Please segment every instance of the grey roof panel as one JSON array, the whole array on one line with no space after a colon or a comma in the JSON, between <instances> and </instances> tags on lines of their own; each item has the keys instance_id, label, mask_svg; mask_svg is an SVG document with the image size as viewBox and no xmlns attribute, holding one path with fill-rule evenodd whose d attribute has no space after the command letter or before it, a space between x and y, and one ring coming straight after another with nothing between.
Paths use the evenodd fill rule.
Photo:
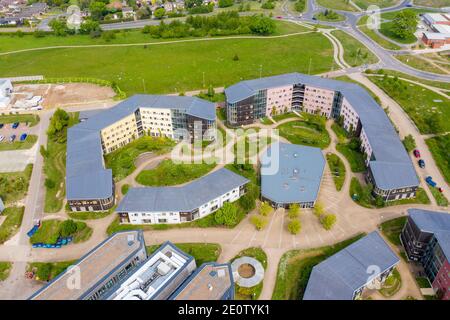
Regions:
<instances>
[{"instance_id":1,"label":"grey roof panel","mask_svg":"<svg viewBox=\"0 0 450 320\"><path fill-rule=\"evenodd\" d=\"M170 211L175 212L193 210L233 189L245 184L249 182L249 180L227 169L223 168L182 186L178 187L151 187L133 188L129 190L116 209L117 212L159 212Z\"/></svg>"},{"instance_id":2,"label":"grey roof panel","mask_svg":"<svg viewBox=\"0 0 450 320\"><path fill-rule=\"evenodd\" d=\"M353 298L354 292L364 286L381 273L395 265L400 261L396 255L379 234L375 231L362 238L315 266L312 271L307 285L303 299L306 300L348 300ZM379 272L374 273L372 267L378 268Z\"/></svg>"}]
</instances>

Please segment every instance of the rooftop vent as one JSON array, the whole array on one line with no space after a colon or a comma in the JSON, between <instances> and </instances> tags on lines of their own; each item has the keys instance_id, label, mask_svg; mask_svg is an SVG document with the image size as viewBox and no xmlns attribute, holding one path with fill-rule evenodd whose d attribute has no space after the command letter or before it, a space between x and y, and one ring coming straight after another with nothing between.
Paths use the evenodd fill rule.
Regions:
<instances>
[{"instance_id":1,"label":"rooftop vent","mask_svg":"<svg viewBox=\"0 0 450 320\"><path fill-rule=\"evenodd\" d=\"M293 174L296 175L300 172L299 171L296 167L294 170L293 168Z\"/></svg>"},{"instance_id":2,"label":"rooftop vent","mask_svg":"<svg viewBox=\"0 0 450 320\"><path fill-rule=\"evenodd\" d=\"M298 153L294 153L293 155L295 159L296 158L298 157Z\"/></svg>"},{"instance_id":3,"label":"rooftop vent","mask_svg":"<svg viewBox=\"0 0 450 320\"><path fill-rule=\"evenodd\" d=\"M213 287L211 283L208 283L208 287L209 291L212 291L213 289Z\"/></svg>"},{"instance_id":4,"label":"rooftop vent","mask_svg":"<svg viewBox=\"0 0 450 320\"><path fill-rule=\"evenodd\" d=\"M129 235L128 234L127 239L128 246L132 246L134 243L135 238L134 235Z\"/></svg>"},{"instance_id":5,"label":"rooftop vent","mask_svg":"<svg viewBox=\"0 0 450 320\"><path fill-rule=\"evenodd\" d=\"M225 270L223 269L219 269L218 271L218 275L219 279L220 277L224 277L225 275Z\"/></svg>"}]
</instances>

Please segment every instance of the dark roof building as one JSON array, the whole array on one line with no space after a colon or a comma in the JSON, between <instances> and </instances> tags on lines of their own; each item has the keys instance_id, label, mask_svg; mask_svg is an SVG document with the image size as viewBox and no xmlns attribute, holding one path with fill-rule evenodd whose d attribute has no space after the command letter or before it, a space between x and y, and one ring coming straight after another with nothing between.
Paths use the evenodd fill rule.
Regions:
<instances>
[{"instance_id":1,"label":"dark roof building","mask_svg":"<svg viewBox=\"0 0 450 320\"><path fill-rule=\"evenodd\" d=\"M359 298L365 288L370 284L374 284L378 282L383 282L400 260L389 246L378 233L375 231L362 238L315 266L312 271L303 298L305 300L351 300Z\"/></svg>"}]
</instances>

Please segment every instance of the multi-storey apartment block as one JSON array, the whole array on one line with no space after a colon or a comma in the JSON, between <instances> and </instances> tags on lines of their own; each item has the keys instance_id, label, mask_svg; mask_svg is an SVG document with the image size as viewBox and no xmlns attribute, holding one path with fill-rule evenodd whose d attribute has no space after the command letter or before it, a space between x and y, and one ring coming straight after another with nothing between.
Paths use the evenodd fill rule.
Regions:
<instances>
[{"instance_id":1,"label":"multi-storey apartment block","mask_svg":"<svg viewBox=\"0 0 450 320\"><path fill-rule=\"evenodd\" d=\"M246 185L249 180L227 169L223 168L216 171L180 187L151 187L133 188L129 190L116 209L122 223L141 224L166 224L179 223L192 221L206 216L222 207L224 203L237 201L246 191Z\"/></svg>"},{"instance_id":2,"label":"multi-storey apartment block","mask_svg":"<svg viewBox=\"0 0 450 320\"><path fill-rule=\"evenodd\" d=\"M400 236L401 241L407 254L408 260L417 261L422 265L427 276L434 290L438 296L445 300L450 300L450 265L449 261L450 255L450 214L445 212L437 212L419 209L408 209L409 216Z\"/></svg>"},{"instance_id":3,"label":"multi-storey apartment block","mask_svg":"<svg viewBox=\"0 0 450 320\"><path fill-rule=\"evenodd\" d=\"M361 143L361 149L365 154L368 170L366 178L374 186L373 193L387 201L414 197L419 184L418 178L411 160L399 138L386 113L364 89L355 84L296 73L282 75L240 82L225 89L227 114L227 120L229 124L235 126L248 125L260 118L292 110L301 111L321 115L329 118L342 119L344 128L360 139Z\"/></svg>"},{"instance_id":4,"label":"multi-storey apartment block","mask_svg":"<svg viewBox=\"0 0 450 320\"><path fill-rule=\"evenodd\" d=\"M110 209L115 203L114 185L111 169L105 169L103 156L124 146L139 137L146 135L157 137L162 136L176 140L187 139L191 140L202 138L209 141L215 140L215 104L193 97L177 96L135 95L112 108L96 113L68 130L66 166L66 195L68 204L72 211L100 211Z\"/></svg>"},{"instance_id":5,"label":"multi-storey apartment block","mask_svg":"<svg viewBox=\"0 0 450 320\"><path fill-rule=\"evenodd\" d=\"M377 231L375 231L362 238L315 266L312 271L302 300L352 300L360 298L366 288L376 288L384 282L398 263L399 259L389 246L383 239Z\"/></svg>"},{"instance_id":6,"label":"multi-storey apartment block","mask_svg":"<svg viewBox=\"0 0 450 320\"><path fill-rule=\"evenodd\" d=\"M92 250L73 265L31 296L30 300L163 300L172 299L195 300L209 300L234 299L234 281L230 264L205 263L197 269L195 259L178 248L170 242L165 242L151 255L147 256L143 232L135 230L115 233Z\"/></svg>"}]
</instances>

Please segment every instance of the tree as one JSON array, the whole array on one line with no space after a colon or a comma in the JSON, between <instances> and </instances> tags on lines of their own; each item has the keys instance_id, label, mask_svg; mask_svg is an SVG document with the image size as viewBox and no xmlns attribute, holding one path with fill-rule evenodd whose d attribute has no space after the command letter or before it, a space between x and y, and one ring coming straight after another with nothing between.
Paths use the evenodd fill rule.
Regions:
<instances>
[{"instance_id":1,"label":"tree","mask_svg":"<svg viewBox=\"0 0 450 320\"><path fill-rule=\"evenodd\" d=\"M265 216L257 215L253 215L250 220L252 224L256 227L257 230L262 230L267 224L267 218L263 217Z\"/></svg>"},{"instance_id":2,"label":"tree","mask_svg":"<svg viewBox=\"0 0 450 320\"><path fill-rule=\"evenodd\" d=\"M219 0L218 2L218 6L221 8L229 7L233 5L234 4L234 0Z\"/></svg>"},{"instance_id":3,"label":"tree","mask_svg":"<svg viewBox=\"0 0 450 320\"><path fill-rule=\"evenodd\" d=\"M297 12L303 12L305 9L305 0L299 0L295 3L294 8Z\"/></svg>"},{"instance_id":4,"label":"tree","mask_svg":"<svg viewBox=\"0 0 450 320\"><path fill-rule=\"evenodd\" d=\"M236 53L233 57L233 61L238 61L239 59L239 57Z\"/></svg>"},{"instance_id":5,"label":"tree","mask_svg":"<svg viewBox=\"0 0 450 320\"><path fill-rule=\"evenodd\" d=\"M392 22L391 32L399 38L404 39L413 36L415 31L417 30L417 26L418 20L417 15L414 11L410 10L402 10L395 16Z\"/></svg>"},{"instance_id":6,"label":"tree","mask_svg":"<svg viewBox=\"0 0 450 320\"><path fill-rule=\"evenodd\" d=\"M430 130L431 133L439 133L444 131L444 121L441 115L437 113L434 113L434 114L428 117L427 120Z\"/></svg>"},{"instance_id":7,"label":"tree","mask_svg":"<svg viewBox=\"0 0 450 320\"><path fill-rule=\"evenodd\" d=\"M83 22L80 26L79 32L81 33L79 34L89 34L94 31L99 31L100 29L100 25L98 21L90 20L92 19L88 19L84 21Z\"/></svg>"},{"instance_id":8,"label":"tree","mask_svg":"<svg viewBox=\"0 0 450 320\"><path fill-rule=\"evenodd\" d=\"M68 125L69 119L70 118L66 111L63 110L58 108L53 115L50 121L49 128L48 126L47 132L48 136L55 141L61 142L65 142L66 137L65 133Z\"/></svg>"},{"instance_id":9,"label":"tree","mask_svg":"<svg viewBox=\"0 0 450 320\"><path fill-rule=\"evenodd\" d=\"M213 96L214 98L215 93L214 89L211 84L208 88L207 96L212 98Z\"/></svg>"},{"instance_id":10,"label":"tree","mask_svg":"<svg viewBox=\"0 0 450 320\"><path fill-rule=\"evenodd\" d=\"M301 229L301 222L297 219L293 219L295 220L291 220L288 225L288 229L290 233L295 235L299 233Z\"/></svg>"},{"instance_id":11,"label":"tree","mask_svg":"<svg viewBox=\"0 0 450 320\"><path fill-rule=\"evenodd\" d=\"M51 28L56 36L66 36L68 30L66 22L62 20L58 19L54 19L49 22L50 29Z\"/></svg>"},{"instance_id":12,"label":"tree","mask_svg":"<svg viewBox=\"0 0 450 320\"><path fill-rule=\"evenodd\" d=\"M288 214L289 218L294 219L299 217L300 213L300 208L299 204L295 203L296 204L291 204L289 208Z\"/></svg>"},{"instance_id":13,"label":"tree","mask_svg":"<svg viewBox=\"0 0 450 320\"><path fill-rule=\"evenodd\" d=\"M260 207L259 212L261 215L266 216L268 216L271 212L272 214L273 209L267 202L263 202Z\"/></svg>"},{"instance_id":14,"label":"tree","mask_svg":"<svg viewBox=\"0 0 450 320\"><path fill-rule=\"evenodd\" d=\"M159 8L154 11L154 17L157 19L162 19L166 14L166 12L164 8Z\"/></svg>"},{"instance_id":15,"label":"tree","mask_svg":"<svg viewBox=\"0 0 450 320\"><path fill-rule=\"evenodd\" d=\"M332 214L327 214L323 216L322 215L321 221L320 219L322 226L325 228L323 229L329 230L333 227L336 221L336 215Z\"/></svg>"},{"instance_id":16,"label":"tree","mask_svg":"<svg viewBox=\"0 0 450 320\"><path fill-rule=\"evenodd\" d=\"M275 31L276 27L275 22L271 19L268 17L261 15L255 15L251 17L250 28L251 32L256 34L265 35L271 34Z\"/></svg>"},{"instance_id":17,"label":"tree","mask_svg":"<svg viewBox=\"0 0 450 320\"><path fill-rule=\"evenodd\" d=\"M325 214L325 210L323 204L320 202L316 202L316 204L314 206L314 214L318 217L323 216L321 215Z\"/></svg>"},{"instance_id":18,"label":"tree","mask_svg":"<svg viewBox=\"0 0 450 320\"><path fill-rule=\"evenodd\" d=\"M91 2L89 6L89 10L91 14L91 18L94 20L102 20L104 17L108 12L107 7L106 9L106 4L103 2L97 1L93 1L95 2Z\"/></svg>"},{"instance_id":19,"label":"tree","mask_svg":"<svg viewBox=\"0 0 450 320\"><path fill-rule=\"evenodd\" d=\"M73 235L77 230L77 224L72 219L68 219L68 220L63 221L61 225L60 226L60 236L65 237L67 237Z\"/></svg>"},{"instance_id":20,"label":"tree","mask_svg":"<svg viewBox=\"0 0 450 320\"><path fill-rule=\"evenodd\" d=\"M403 143L405 147L405 149L409 152L410 152L416 148L416 143L414 137L410 134L404 137L406 138L403 139Z\"/></svg>"},{"instance_id":21,"label":"tree","mask_svg":"<svg viewBox=\"0 0 450 320\"><path fill-rule=\"evenodd\" d=\"M152 12L149 6L144 6L137 10L136 15L137 19L146 19L151 17L152 13Z\"/></svg>"},{"instance_id":22,"label":"tree","mask_svg":"<svg viewBox=\"0 0 450 320\"><path fill-rule=\"evenodd\" d=\"M237 220L238 208L234 204L227 202L215 213L214 218L217 224L225 225L228 226L232 226L236 224Z\"/></svg>"},{"instance_id":23,"label":"tree","mask_svg":"<svg viewBox=\"0 0 450 320\"><path fill-rule=\"evenodd\" d=\"M198 7L202 5L203 4L203 0L186 0L185 3L186 8L189 9L190 9L194 7Z\"/></svg>"},{"instance_id":24,"label":"tree","mask_svg":"<svg viewBox=\"0 0 450 320\"><path fill-rule=\"evenodd\" d=\"M275 8L275 4L271 1L270 0L265 2L261 5L262 10L263 9L273 9Z\"/></svg>"},{"instance_id":25,"label":"tree","mask_svg":"<svg viewBox=\"0 0 450 320\"><path fill-rule=\"evenodd\" d=\"M53 189L55 186L55 182L52 180L48 178L46 178L44 183L45 187L49 189Z\"/></svg>"}]
</instances>

